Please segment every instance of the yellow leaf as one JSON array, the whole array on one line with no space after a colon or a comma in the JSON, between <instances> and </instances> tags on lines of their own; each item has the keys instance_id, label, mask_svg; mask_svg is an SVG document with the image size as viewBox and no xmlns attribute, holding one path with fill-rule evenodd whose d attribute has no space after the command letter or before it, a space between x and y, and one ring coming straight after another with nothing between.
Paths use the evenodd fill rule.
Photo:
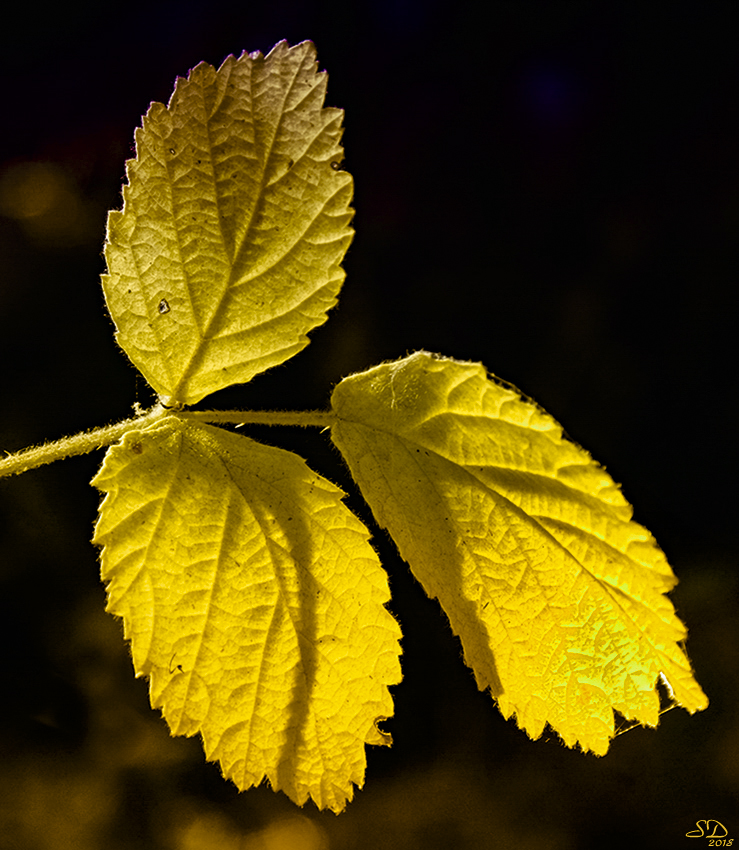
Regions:
<instances>
[{"instance_id":1,"label":"yellow leaf","mask_svg":"<svg viewBox=\"0 0 739 850\"><path fill-rule=\"evenodd\" d=\"M308 41L291 48L283 41L265 57L258 53L227 58L218 70L202 62L184 79L179 79L169 105L153 103L136 134L137 157L128 163L123 210L109 213L106 250L108 274L103 276L104 295L117 329L117 341L167 405L190 404L223 387L249 380L255 375L291 357L308 344L307 332L324 322L345 277L340 265L351 238L352 177L337 168L342 159L342 110L323 107L327 76L317 70L314 47Z\"/></svg>"},{"instance_id":2,"label":"yellow leaf","mask_svg":"<svg viewBox=\"0 0 739 850\"><path fill-rule=\"evenodd\" d=\"M311 471L298 456L213 427L170 418L129 435L110 450L93 484L105 492L94 540L102 546L102 576L108 588L108 610L123 618L137 676L149 676L152 706L161 708L174 734L202 735L207 758L220 761L224 774L244 790L265 778L300 805L310 796L319 807L341 811L365 776L365 744L391 743L377 725L394 711L387 686L400 681L398 625L384 607L389 598L387 579L369 542L367 529L342 503L339 489Z\"/></svg>"},{"instance_id":3,"label":"yellow leaf","mask_svg":"<svg viewBox=\"0 0 739 850\"><path fill-rule=\"evenodd\" d=\"M331 403L338 420L331 433L380 524L388 530L428 594L438 598L461 642L480 689L490 689L505 718L515 714L519 725L537 739L547 722L567 744L604 755L614 734L613 710L652 727L658 724L659 701L655 686L659 674L669 684L674 700L692 713L708 705L679 644L687 634L665 594L677 580L649 531L631 520L633 510L609 475L584 450L564 437L560 426L539 407L489 377L481 365L440 358L421 352L344 379L335 389Z\"/></svg>"}]
</instances>

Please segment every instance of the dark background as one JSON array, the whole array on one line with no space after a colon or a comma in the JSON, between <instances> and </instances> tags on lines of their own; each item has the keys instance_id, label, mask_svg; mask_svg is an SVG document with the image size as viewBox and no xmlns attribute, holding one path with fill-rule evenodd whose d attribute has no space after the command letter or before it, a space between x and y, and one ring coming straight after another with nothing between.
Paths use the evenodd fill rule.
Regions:
<instances>
[{"instance_id":1,"label":"dark background","mask_svg":"<svg viewBox=\"0 0 739 850\"><path fill-rule=\"evenodd\" d=\"M127 417L134 402L151 404L150 392L115 344L99 286L106 210L119 206L125 159L132 155L133 130L153 99L167 102L175 79L203 59L218 66L225 56L311 38L330 77L328 103L346 109L346 167L355 177L356 236L346 260L347 279L339 306L296 360L212 399L213 406L324 408L333 384L348 373L420 348L477 361L537 399L622 483L640 521L654 532L681 581L671 598L690 629L689 652L711 707L692 717L680 709L665 714L658 731L636 729L616 738L605 759L567 750L550 734L533 743L480 692L436 603L428 601L382 533L375 533L404 633L404 682L395 689L394 748L371 749L365 788L341 817L294 805L264 787L240 794L204 761L198 740L170 739L163 721L149 708L145 682L134 680L120 623L107 616L91 534L99 495L88 486L103 453L73 458L0 483L0 634L5 692L0 702L0 849L210 850L398 848L594 848L707 846L709 840L685 838L698 819L717 819L739 840L739 725L736 530L736 283L739 270L739 56L734 3L599 3L297 2L237 3L17 4L0 26L0 449L11 450ZM256 437L300 451L316 469L349 489L351 485L324 435L252 429ZM371 524L367 509L352 495L349 503Z\"/></svg>"}]
</instances>

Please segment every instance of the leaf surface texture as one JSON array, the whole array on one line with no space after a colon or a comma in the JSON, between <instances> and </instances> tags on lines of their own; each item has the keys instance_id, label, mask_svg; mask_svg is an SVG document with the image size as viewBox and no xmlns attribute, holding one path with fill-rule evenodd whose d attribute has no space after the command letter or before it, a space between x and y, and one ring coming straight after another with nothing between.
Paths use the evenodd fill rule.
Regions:
<instances>
[{"instance_id":1,"label":"leaf surface texture","mask_svg":"<svg viewBox=\"0 0 739 850\"><path fill-rule=\"evenodd\" d=\"M480 364L455 361L421 352L344 379L335 389L331 403L338 420L331 433L380 525L387 529L428 594L440 600L481 689L489 688L505 718L515 714L518 724L536 739L548 723L567 744L604 755L614 734L614 710L651 727L658 724L659 700L655 685L661 673L676 702L691 712L705 708L707 702L680 644L687 634L666 594L677 580L650 533L632 520L632 509L611 477L587 452L564 437L560 426L546 413L515 390L490 379Z\"/></svg>"},{"instance_id":2,"label":"leaf surface texture","mask_svg":"<svg viewBox=\"0 0 739 850\"><path fill-rule=\"evenodd\" d=\"M341 161L342 110L323 107L327 75L317 71L314 46L308 41L291 48L283 41L265 57L257 53L227 58L218 70L202 62L184 79L179 79L168 107L154 102L136 133L136 158L128 162L123 209L109 214L105 253L109 272L103 276L104 295L117 329L117 341L167 405L192 404L216 390L244 381L298 353L308 342L307 333L326 320L345 276L340 264L350 241L352 178L338 167Z\"/></svg>"},{"instance_id":3,"label":"leaf surface texture","mask_svg":"<svg viewBox=\"0 0 739 850\"><path fill-rule=\"evenodd\" d=\"M310 796L319 807L341 811L365 776L365 744L391 743L376 724L393 713L388 686L400 681L400 629L384 606L389 599L387 579L369 542L366 527L343 505L341 491L314 472L296 455L217 428L167 417L163 422L129 434L109 451L94 484L105 493L94 538L102 547L102 576L108 591L108 611L123 617L137 676L149 676L152 706L161 708L173 734L202 735L207 758L220 761L223 771L242 791L266 778L300 805Z\"/></svg>"}]
</instances>

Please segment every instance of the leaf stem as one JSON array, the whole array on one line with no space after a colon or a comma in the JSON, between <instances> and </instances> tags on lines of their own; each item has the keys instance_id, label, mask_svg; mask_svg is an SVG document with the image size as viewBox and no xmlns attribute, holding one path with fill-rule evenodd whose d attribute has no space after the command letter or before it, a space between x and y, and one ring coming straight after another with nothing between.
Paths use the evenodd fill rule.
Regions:
<instances>
[{"instance_id":1,"label":"leaf stem","mask_svg":"<svg viewBox=\"0 0 739 850\"><path fill-rule=\"evenodd\" d=\"M10 454L0 461L0 478L24 472L66 457L84 454L114 443L128 432L145 427L165 415L212 423L259 424L310 427L329 427L337 419L331 411L170 411L158 404L149 410L132 418L110 425Z\"/></svg>"},{"instance_id":2,"label":"leaf stem","mask_svg":"<svg viewBox=\"0 0 739 850\"><path fill-rule=\"evenodd\" d=\"M184 411L177 414L182 418L191 419L213 423L278 425L287 426L312 427L329 427L337 420L334 412L317 410L309 411L264 411L230 410L228 411Z\"/></svg>"},{"instance_id":3,"label":"leaf stem","mask_svg":"<svg viewBox=\"0 0 739 850\"><path fill-rule=\"evenodd\" d=\"M22 473L29 470L63 458L88 453L98 448L109 445L131 430L143 427L162 416L164 410L159 404L144 414L107 426L84 432L52 442L26 449L8 456L0 461L0 478Z\"/></svg>"}]
</instances>

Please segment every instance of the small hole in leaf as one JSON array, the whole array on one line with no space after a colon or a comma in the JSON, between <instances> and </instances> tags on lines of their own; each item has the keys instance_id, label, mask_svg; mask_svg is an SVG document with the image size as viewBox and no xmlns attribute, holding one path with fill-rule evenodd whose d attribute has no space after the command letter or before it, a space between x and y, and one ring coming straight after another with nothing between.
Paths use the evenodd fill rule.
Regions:
<instances>
[{"instance_id":1,"label":"small hole in leaf","mask_svg":"<svg viewBox=\"0 0 739 850\"><path fill-rule=\"evenodd\" d=\"M162 299L159 303L158 310L160 314L165 314L170 312L170 307L166 299Z\"/></svg>"}]
</instances>

